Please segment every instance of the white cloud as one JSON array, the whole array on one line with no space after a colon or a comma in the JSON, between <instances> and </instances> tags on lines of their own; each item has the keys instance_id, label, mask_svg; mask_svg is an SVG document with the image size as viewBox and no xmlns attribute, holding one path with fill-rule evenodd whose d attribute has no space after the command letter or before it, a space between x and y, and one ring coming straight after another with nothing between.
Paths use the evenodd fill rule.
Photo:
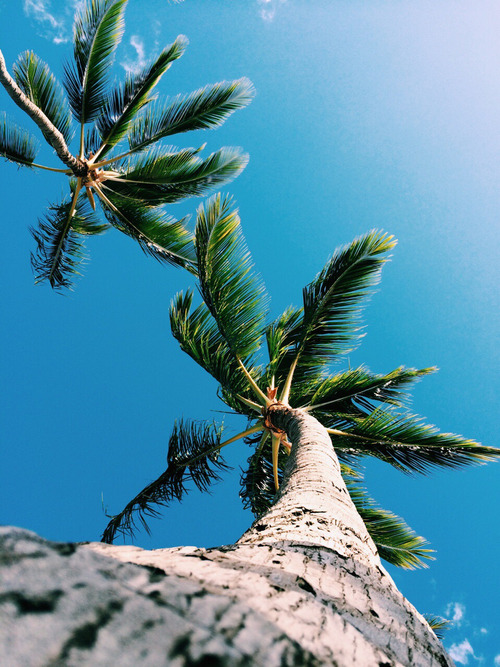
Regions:
<instances>
[{"instance_id":1,"label":"white cloud","mask_svg":"<svg viewBox=\"0 0 500 667\"><path fill-rule=\"evenodd\" d=\"M494 659L494 663L495 667L499 667L500 665L500 654L498 654Z\"/></svg>"},{"instance_id":2,"label":"white cloud","mask_svg":"<svg viewBox=\"0 0 500 667\"><path fill-rule=\"evenodd\" d=\"M261 7L259 14L260 13L261 18L266 21L271 22L275 17L278 7L286 2L288 0L256 0Z\"/></svg>"},{"instance_id":3,"label":"white cloud","mask_svg":"<svg viewBox=\"0 0 500 667\"><path fill-rule=\"evenodd\" d=\"M459 644L453 644L448 651L450 656L455 662L460 664L467 665L469 660L470 656L474 657L474 652L472 647L467 639Z\"/></svg>"},{"instance_id":4,"label":"white cloud","mask_svg":"<svg viewBox=\"0 0 500 667\"><path fill-rule=\"evenodd\" d=\"M484 628L481 628L480 630L480 634L485 635L489 634L488 633L488 629Z\"/></svg>"},{"instance_id":5,"label":"white cloud","mask_svg":"<svg viewBox=\"0 0 500 667\"><path fill-rule=\"evenodd\" d=\"M146 62L144 41L137 35L132 35L129 42L135 51L136 56L134 60L128 59L124 60L121 64L127 73L134 73L139 71L145 66Z\"/></svg>"},{"instance_id":6,"label":"white cloud","mask_svg":"<svg viewBox=\"0 0 500 667\"><path fill-rule=\"evenodd\" d=\"M82 0L71 0L64 4L64 9L56 13L52 9L51 0L23 0L23 7L25 15L32 19L38 24L42 31L42 36L52 41L56 44L67 42L71 38L73 21L75 12L82 4Z\"/></svg>"},{"instance_id":7,"label":"white cloud","mask_svg":"<svg viewBox=\"0 0 500 667\"><path fill-rule=\"evenodd\" d=\"M453 602L447 605L445 613L446 617L452 621L459 627L464 617L466 609L464 605L457 602L453 603Z\"/></svg>"}]
</instances>

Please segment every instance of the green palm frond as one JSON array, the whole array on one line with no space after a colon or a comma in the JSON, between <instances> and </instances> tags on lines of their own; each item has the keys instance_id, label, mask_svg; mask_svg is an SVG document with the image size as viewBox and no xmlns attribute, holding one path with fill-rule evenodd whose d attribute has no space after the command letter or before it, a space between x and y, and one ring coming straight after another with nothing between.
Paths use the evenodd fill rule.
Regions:
<instances>
[{"instance_id":1,"label":"green palm frond","mask_svg":"<svg viewBox=\"0 0 500 667\"><path fill-rule=\"evenodd\" d=\"M194 271L195 256L192 236L185 227L185 219L177 220L160 209L147 207L144 203L118 196L110 189L103 187L101 203L105 214L109 222L115 227L137 241L143 251L157 260L186 268L190 271Z\"/></svg>"},{"instance_id":2,"label":"green palm frond","mask_svg":"<svg viewBox=\"0 0 500 667\"><path fill-rule=\"evenodd\" d=\"M408 397L406 390L409 385L415 382L420 378L435 371L435 368L417 369L407 369L400 367L385 375L371 373L363 367L339 373L311 385L308 396L302 396L305 408L317 415L323 412L329 413L333 411L341 413L363 415L370 414L376 408L375 403L382 403L398 406L404 405Z\"/></svg>"},{"instance_id":3,"label":"green palm frond","mask_svg":"<svg viewBox=\"0 0 500 667\"><path fill-rule=\"evenodd\" d=\"M235 111L248 105L253 98L254 90L250 81L245 78L229 82L222 82L207 86L188 95L176 97L164 107L157 104L150 105L143 115L135 120L129 133L129 144L131 149L135 151L141 150L167 136L193 130L214 128L223 124L227 117Z\"/></svg>"},{"instance_id":4,"label":"green palm frond","mask_svg":"<svg viewBox=\"0 0 500 667\"><path fill-rule=\"evenodd\" d=\"M364 456L369 455L380 459L405 472L414 473L425 473L434 467L456 468L468 465L481 464L500 458L500 449L484 446L455 434L441 433L433 426L424 424L421 418L407 414L403 415L379 408L363 419L349 415L331 415L329 421L323 419L324 424L340 430L332 435L332 441L336 451L345 448L351 455Z\"/></svg>"},{"instance_id":5,"label":"green palm frond","mask_svg":"<svg viewBox=\"0 0 500 667\"><path fill-rule=\"evenodd\" d=\"M159 149L133 159L124 167L123 174L117 179L107 181L108 188L125 197L141 200L152 206L174 203L184 198L203 195L222 184L225 184L239 175L248 162L248 155L243 153L237 148L222 148L204 159L197 155L197 149L185 149L174 152L169 149Z\"/></svg>"},{"instance_id":6,"label":"green palm frond","mask_svg":"<svg viewBox=\"0 0 500 667\"><path fill-rule=\"evenodd\" d=\"M31 232L37 244L37 251L31 255L31 261L36 283L47 280L53 289L60 290L71 287L74 276L79 274L78 267L84 258L83 235L90 235L102 233L108 227L101 223L88 204L87 198L73 191L72 197L58 205L51 206L43 220L39 220L39 225L37 229L32 228ZM78 199L72 215L73 205L73 199L77 195Z\"/></svg>"},{"instance_id":7,"label":"green palm frond","mask_svg":"<svg viewBox=\"0 0 500 667\"><path fill-rule=\"evenodd\" d=\"M358 471L355 479L349 472L346 474L344 466L341 466L345 482L351 498L377 548L380 557L395 566L407 569L413 569L427 566L424 560L433 560L432 550L426 548L428 543L424 538L417 535L401 518L389 511L379 508L373 499L369 497L362 485Z\"/></svg>"},{"instance_id":8,"label":"green palm frond","mask_svg":"<svg viewBox=\"0 0 500 667\"><path fill-rule=\"evenodd\" d=\"M315 373L319 365L329 363L339 355L349 352L360 337L360 308L370 289L379 281L381 269L387 258L382 256L396 245L392 237L377 231L372 231L337 251L312 283L303 289L304 313L302 325L293 332L296 338L296 349L291 353L286 355L289 367L297 358L297 365L294 377L296 382L308 377L310 372Z\"/></svg>"},{"instance_id":9,"label":"green palm frond","mask_svg":"<svg viewBox=\"0 0 500 667\"><path fill-rule=\"evenodd\" d=\"M240 495L245 509L250 509L256 518L262 516L272 505L276 496L276 489L273 476L273 470L271 438L266 433L258 438L248 439L249 444L256 446L255 452L248 458L246 470L242 474L240 480ZM278 458L278 479L280 487L283 479L283 470L286 463L286 455L280 451Z\"/></svg>"},{"instance_id":10,"label":"green palm frond","mask_svg":"<svg viewBox=\"0 0 500 667\"><path fill-rule=\"evenodd\" d=\"M431 614L423 614L425 619L437 637L441 640L444 640L445 632L448 628L451 622L450 620Z\"/></svg>"},{"instance_id":11,"label":"green palm frond","mask_svg":"<svg viewBox=\"0 0 500 667\"><path fill-rule=\"evenodd\" d=\"M105 530L101 539L103 542L112 543L117 534L132 534L138 521L149 534L147 519L160 515L157 507L165 507L173 500L181 500L187 491L186 485L191 481L200 491L205 491L211 484L220 479L219 473L230 469L221 457L218 449L221 443L222 427L209 422L185 422L181 420L175 423L168 447L167 468L160 477L148 485L128 503L120 513L112 517Z\"/></svg>"},{"instance_id":12,"label":"green palm frond","mask_svg":"<svg viewBox=\"0 0 500 667\"><path fill-rule=\"evenodd\" d=\"M242 359L251 356L259 347L264 331L264 323L267 307L267 297L263 283L253 272L253 265L241 231L239 216L230 199L216 195L198 209L195 236L200 291L205 303L215 320L222 336L227 342L234 355Z\"/></svg>"},{"instance_id":13,"label":"green palm frond","mask_svg":"<svg viewBox=\"0 0 500 667\"><path fill-rule=\"evenodd\" d=\"M152 100L151 92L172 63L182 55L187 45L187 38L181 35L177 37L174 43L162 51L155 61L145 67L139 72L128 76L124 84L117 87L107 96L104 107L97 121L97 126L102 138L102 146L98 154L100 159L126 135L132 122L141 108Z\"/></svg>"},{"instance_id":14,"label":"green palm frond","mask_svg":"<svg viewBox=\"0 0 500 667\"><path fill-rule=\"evenodd\" d=\"M114 53L123 33L124 25L123 16L127 0L91 0L76 17L74 28L74 62L65 64L65 72L64 85L68 95L70 106L76 119L81 123L86 123L95 119L100 115L104 100L107 77L113 61Z\"/></svg>"},{"instance_id":15,"label":"green palm frond","mask_svg":"<svg viewBox=\"0 0 500 667\"><path fill-rule=\"evenodd\" d=\"M17 126L13 122L8 121L5 113L0 113L0 156L8 160L24 166L32 166L38 151L37 141L30 132Z\"/></svg>"},{"instance_id":16,"label":"green palm frond","mask_svg":"<svg viewBox=\"0 0 500 667\"><path fill-rule=\"evenodd\" d=\"M47 65L31 51L26 51L20 55L13 67L14 77L18 85L25 94L47 117L60 132L68 144L71 139L71 116L67 101L62 89Z\"/></svg>"},{"instance_id":17,"label":"green palm frond","mask_svg":"<svg viewBox=\"0 0 500 667\"><path fill-rule=\"evenodd\" d=\"M173 335L179 342L182 350L188 354L197 363L215 378L220 384L223 399L231 407L241 414L252 416L251 412L236 396L241 395L249 397L248 384L236 361L234 354L225 339L221 336L216 323L206 306L202 304L191 311L193 295L191 290L184 294L180 293L175 296L170 307L170 322Z\"/></svg>"}]
</instances>

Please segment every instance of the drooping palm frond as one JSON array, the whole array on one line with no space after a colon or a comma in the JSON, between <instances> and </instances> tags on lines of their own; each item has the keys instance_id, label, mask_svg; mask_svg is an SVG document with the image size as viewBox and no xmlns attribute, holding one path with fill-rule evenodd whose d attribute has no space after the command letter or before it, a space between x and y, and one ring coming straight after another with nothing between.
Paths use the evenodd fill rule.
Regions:
<instances>
[{"instance_id":1,"label":"drooping palm frond","mask_svg":"<svg viewBox=\"0 0 500 667\"><path fill-rule=\"evenodd\" d=\"M120 513L112 517L105 530L101 539L103 542L112 543L117 534L132 534L138 521L149 534L147 519L160 515L157 507L166 506L173 500L181 500L187 490L188 483L192 481L199 490L204 491L212 484L220 479L219 472L229 469L219 453L222 428L210 422L187 422L181 421L175 423L168 447L167 468L160 477L148 485L128 503Z\"/></svg>"},{"instance_id":2,"label":"drooping palm frond","mask_svg":"<svg viewBox=\"0 0 500 667\"><path fill-rule=\"evenodd\" d=\"M309 395L301 396L304 403L302 407L318 415L322 412L336 412L361 416L369 414L375 409L377 403L382 403L398 406L403 406L408 397L406 391L407 387L422 377L435 371L435 368L415 369L407 369L400 367L385 375L371 373L366 369L362 367L342 372L313 384L309 390Z\"/></svg>"},{"instance_id":3,"label":"drooping palm frond","mask_svg":"<svg viewBox=\"0 0 500 667\"><path fill-rule=\"evenodd\" d=\"M37 229L32 228L31 232L37 244L37 251L30 256L36 284L47 280L54 289L59 290L71 287L74 276L79 274L78 267L84 258L83 235L92 235L101 233L106 230L107 225L103 225L90 208L85 197L74 190L71 198L58 205L54 205L49 208L44 220L39 220L39 225ZM78 197L76 204L72 201Z\"/></svg>"},{"instance_id":4,"label":"drooping palm frond","mask_svg":"<svg viewBox=\"0 0 500 667\"><path fill-rule=\"evenodd\" d=\"M172 333L179 342L182 350L188 354L197 363L214 377L220 384L222 398L232 408L241 414L251 416L253 412L238 399L239 395L248 396L248 384L238 365L234 354L226 341L221 335L215 321L204 303L191 311L193 294L190 290L185 294L181 293L177 294L172 301L170 309L170 320Z\"/></svg>"},{"instance_id":5,"label":"drooping palm frond","mask_svg":"<svg viewBox=\"0 0 500 667\"><path fill-rule=\"evenodd\" d=\"M137 241L143 251L157 260L186 268L194 272L195 257L192 236L185 227L185 219L177 220L160 209L147 207L144 203L119 196L108 188L104 187L101 193L101 202L105 214L109 222L115 227Z\"/></svg>"},{"instance_id":6,"label":"drooping palm frond","mask_svg":"<svg viewBox=\"0 0 500 667\"><path fill-rule=\"evenodd\" d=\"M137 73L129 75L123 84L118 86L107 96L105 104L97 121L97 125L102 138L102 146L98 153L98 157L101 158L124 137L137 114L152 99L151 92L172 63L182 55L187 45L187 38L181 35L177 37L174 43L164 49L156 59Z\"/></svg>"},{"instance_id":7,"label":"drooping palm frond","mask_svg":"<svg viewBox=\"0 0 500 667\"><path fill-rule=\"evenodd\" d=\"M13 122L8 121L5 113L0 113L0 156L8 160L24 166L31 167L37 155L38 149L37 142L34 136L26 130L17 126Z\"/></svg>"},{"instance_id":8,"label":"drooping palm frond","mask_svg":"<svg viewBox=\"0 0 500 667\"><path fill-rule=\"evenodd\" d=\"M227 117L237 110L249 104L255 92L249 79L243 78L238 80L229 82L222 82L204 87L186 96L178 96L164 106L157 104L150 105L143 115L135 120L129 132L129 147L135 151L141 150L167 136L193 130L214 128L223 124Z\"/></svg>"},{"instance_id":9,"label":"drooping palm frond","mask_svg":"<svg viewBox=\"0 0 500 667\"><path fill-rule=\"evenodd\" d=\"M304 310L303 321L290 336L296 336L296 345L294 350L286 355L286 362L289 367L296 359L295 383L307 378L310 372L316 373L318 365L329 363L337 357L351 350L360 337L360 311L363 302L379 279L382 266L388 260L383 255L396 246L392 237L380 232L372 231L337 251L316 278L303 290Z\"/></svg>"},{"instance_id":10,"label":"drooping palm frond","mask_svg":"<svg viewBox=\"0 0 500 667\"><path fill-rule=\"evenodd\" d=\"M276 491L272 458L272 448L271 439L268 434L264 433L257 442L257 446L253 454L248 458L247 467L242 473L240 480L240 495L245 509L250 509L256 518L264 514L272 505L276 496ZM279 485L281 486L283 475L283 470L286 462L284 452L279 452L277 472Z\"/></svg>"},{"instance_id":11,"label":"drooping palm frond","mask_svg":"<svg viewBox=\"0 0 500 667\"><path fill-rule=\"evenodd\" d=\"M91 0L77 16L74 26L74 62L67 62L64 69L65 75L63 83L68 95L70 106L77 121L85 124L95 119L100 115L104 100L107 77L113 61L114 53L123 33L124 25L123 16L127 0Z\"/></svg>"},{"instance_id":12,"label":"drooping palm frond","mask_svg":"<svg viewBox=\"0 0 500 667\"><path fill-rule=\"evenodd\" d=\"M450 620L437 616L433 614L423 614L425 619L437 637L441 640L443 640L447 629L451 622Z\"/></svg>"},{"instance_id":13,"label":"drooping palm frond","mask_svg":"<svg viewBox=\"0 0 500 667\"><path fill-rule=\"evenodd\" d=\"M220 185L225 184L239 175L248 162L248 155L243 153L237 148L222 148L204 159L197 155L198 149L185 149L174 152L170 149L157 149L133 159L124 168L119 178L108 181L107 187L122 196L144 201L151 206L174 203L184 198L203 195Z\"/></svg>"},{"instance_id":14,"label":"drooping palm frond","mask_svg":"<svg viewBox=\"0 0 500 667\"><path fill-rule=\"evenodd\" d=\"M67 100L60 85L57 81L47 65L31 51L26 51L20 55L13 67L13 75L18 85L25 94L47 117L60 132L68 144L72 135L71 126L71 115Z\"/></svg>"},{"instance_id":15,"label":"drooping palm frond","mask_svg":"<svg viewBox=\"0 0 500 667\"><path fill-rule=\"evenodd\" d=\"M398 414L391 410L378 408L365 418L360 418L349 415L331 415L329 419L323 417L323 423L329 427L332 422L336 431L332 436L332 442L337 452L346 447L350 455L364 456L369 455L380 459L405 472L412 473L425 473L434 467L456 468L468 465L481 464L500 458L500 449L484 446L455 434L441 433L433 426L424 424L421 418L408 414Z\"/></svg>"},{"instance_id":16,"label":"drooping palm frond","mask_svg":"<svg viewBox=\"0 0 500 667\"><path fill-rule=\"evenodd\" d=\"M253 273L253 265L242 235L239 217L231 199L216 195L198 209L195 239L198 264L199 287L205 303L217 323L220 333L236 356L241 359L248 357L259 348L264 331L264 323L267 307L267 297L262 280Z\"/></svg>"},{"instance_id":17,"label":"drooping palm frond","mask_svg":"<svg viewBox=\"0 0 500 667\"><path fill-rule=\"evenodd\" d=\"M362 485L359 473L354 477L341 466L344 479L351 498L377 548L380 557L395 566L407 569L412 569L428 566L423 560L433 560L433 551L427 548L428 543L424 538L419 536L399 517L391 512L378 507L374 500L369 497Z\"/></svg>"}]
</instances>

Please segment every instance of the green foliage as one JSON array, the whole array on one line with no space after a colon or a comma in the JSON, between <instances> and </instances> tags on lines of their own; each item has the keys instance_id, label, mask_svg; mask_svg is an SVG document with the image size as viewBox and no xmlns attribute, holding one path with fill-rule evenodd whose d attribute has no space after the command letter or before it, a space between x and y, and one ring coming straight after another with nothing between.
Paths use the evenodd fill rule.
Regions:
<instances>
[{"instance_id":1,"label":"green foliage","mask_svg":"<svg viewBox=\"0 0 500 667\"><path fill-rule=\"evenodd\" d=\"M431 556L425 540L419 536L398 516L377 506L365 491L358 465L363 456L375 456L406 472L426 472L436 467L456 467L494 460L500 456L500 450L483 446L457 435L442 433L406 412L407 390L412 384L436 369L407 369L400 367L386 374L374 374L364 367L328 374L328 362L337 361L359 337L360 307L378 279L387 253L394 245L392 238L378 232L371 232L336 252L320 274L304 291L304 308L291 307L265 327L267 299L262 282L254 274L253 265L242 237L239 218L231 200L217 195L198 211L195 238L196 262L202 303L193 309L193 291L177 294L169 310L172 332L184 350L219 382L219 396L235 412L247 418L251 427L220 446L242 437L254 450L242 475L240 495L245 506L258 517L268 510L276 496L275 473L279 484L286 465L288 444L282 438L275 469L273 461L273 442L278 445L279 438L265 419L266 406L278 398L283 400L283 387L291 382L290 405L311 412L330 431L333 445L337 452L348 491L382 557L394 565L405 568L422 567ZM258 365L257 354L265 337L269 359L266 366ZM206 450L207 464L213 452ZM205 456L201 447L196 455Z\"/></svg>"},{"instance_id":2,"label":"green foliage","mask_svg":"<svg viewBox=\"0 0 500 667\"><path fill-rule=\"evenodd\" d=\"M18 127L8 120L5 113L0 113L0 156L24 166L32 166L37 154L37 146L36 139L27 131Z\"/></svg>"},{"instance_id":3,"label":"green foliage","mask_svg":"<svg viewBox=\"0 0 500 667\"><path fill-rule=\"evenodd\" d=\"M78 268L85 256L82 236L104 233L108 225L103 225L90 209L88 201L80 194L72 216L72 201L76 195L74 191L71 198L64 201L60 204L51 206L43 220L39 220L38 229L30 229L37 244L37 251L31 255L32 266L35 276L35 283L46 279L54 289L60 290L71 287L70 275L78 274Z\"/></svg>"},{"instance_id":4,"label":"green foliage","mask_svg":"<svg viewBox=\"0 0 500 667\"><path fill-rule=\"evenodd\" d=\"M158 511L154 506L167 506L173 499L181 500L187 491L187 483L192 482L200 491L205 491L214 482L220 479L219 472L229 469L219 452L222 429L211 422L181 422L175 423L168 447L167 468L157 479L148 485L128 503L124 510L111 519L102 537L102 541L112 543L118 533L131 533L139 522L149 533L146 517L157 517Z\"/></svg>"},{"instance_id":5,"label":"green foliage","mask_svg":"<svg viewBox=\"0 0 500 667\"><path fill-rule=\"evenodd\" d=\"M424 617L427 622L436 635L440 640L444 640L445 632L447 630L449 625L450 625L451 621L435 615L431 614L424 614Z\"/></svg>"},{"instance_id":6,"label":"green foliage","mask_svg":"<svg viewBox=\"0 0 500 667\"><path fill-rule=\"evenodd\" d=\"M188 218L176 220L159 207L191 197L200 197L238 176L247 164L248 156L237 148L222 148L205 157L199 155L204 146L196 149L164 147L158 143L165 137L184 132L218 127L235 111L247 105L254 95L252 84L246 79L213 84L189 94L162 101L155 100L155 87L174 61L181 57L187 46L187 39L182 35L139 71L128 74L122 83L110 84L109 77L116 50L123 34L126 0L87 0L76 16L74 27L73 58L65 64L62 88L46 65L31 50L21 54L14 67L14 78L26 99L17 101L20 107L31 114L33 103L41 112L37 122L47 141L63 160L65 168L56 169L35 163L36 145L31 135L0 117L0 156L21 165L59 172L77 181L76 187L87 195L93 210L99 210L110 223L100 228L114 227L135 240L144 252L160 260L195 271L195 257L192 234L186 228ZM77 237L96 227L92 219L67 220L64 207L57 212L52 207L34 234L39 247L32 259L37 283L46 280L56 289L70 288L82 255L82 240ZM77 149L71 155L69 145L72 138L71 113L80 124Z\"/></svg>"},{"instance_id":7,"label":"green foliage","mask_svg":"<svg viewBox=\"0 0 500 667\"><path fill-rule=\"evenodd\" d=\"M21 54L13 67L14 77L18 85L25 94L49 119L61 133L68 143L71 139L72 135L70 110L62 89L47 65L30 50Z\"/></svg>"},{"instance_id":8,"label":"green foliage","mask_svg":"<svg viewBox=\"0 0 500 667\"><path fill-rule=\"evenodd\" d=\"M236 110L249 104L254 95L254 90L250 81L245 78L230 82L222 82L204 87L186 96L178 96L172 101L163 107L158 103L152 105L134 122L129 135L129 145L134 151L141 150L165 137L193 130L217 128Z\"/></svg>"},{"instance_id":9,"label":"green foliage","mask_svg":"<svg viewBox=\"0 0 500 667\"><path fill-rule=\"evenodd\" d=\"M216 322L221 335L237 358L247 358L259 348L261 339L264 333L264 322L267 306L267 297L263 283L253 272L253 265L242 235L240 221L237 211L233 208L231 199L215 195L204 207L199 207L195 235L200 290L205 303Z\"/></svg>"},{"instance_id":10,"label":"green foliage","mask_svg":"<svg viewBox=\"0 0 500 667\"><path fill-rule=\"evenodd\" d=\"M121 39L124 28L124 13L127 0L91 0L76 17L74 28L74 47L73 51L74 61L66 63L64 84L72 111L76 120L81 123L89 123L100 115L104 102L108 75L113 62L114 53Z\"/></svg>"}]
</instances>

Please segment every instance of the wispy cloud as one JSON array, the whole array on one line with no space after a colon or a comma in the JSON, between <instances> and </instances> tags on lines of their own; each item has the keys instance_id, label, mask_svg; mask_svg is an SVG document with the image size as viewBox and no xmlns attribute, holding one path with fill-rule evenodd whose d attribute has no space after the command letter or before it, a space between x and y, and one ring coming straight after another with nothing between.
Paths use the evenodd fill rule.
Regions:
<instances>
[{"instance_id":1,"label":"wispy cloud","mask_svg":"<svg viewBox=\"0 0 500 667\"><path fill-rule=\"evenodd\" d=\"M137 35L132 35L130 38L129 43L135 51L135 55L134 59L128 58L121 62L122 67L126 70L127 73L135 73L141 70L145 65L147 61L145 54L145 48L143 39Z\"/></svg>"},{"instance_id":2,"label":"wispy cloud","mask_svg":"<svg viewBox=\"0 0 500 667\"><path fill-rule=\"evenodd\" d=\"M458 627L460 626L464 618L466 609L464 605L460 603L456 602L452 602L447 605L445 613L446 617L452 621Z\"/></svg>"},{"instance_id":3,"label":"wispy cloud","mask_svg":"<svg viewBox=\"0 0 500 667\"><path fill-rule=\"evenodd\" d=\"M469 657L474 657L474 651L471 645L467 639L459 644L453 644L448 651L450 656L455 662L460 664L467 665L469 661Z\"/></svg>"},{"instance_id":4,"label":"wispy cloud","mask_svg":"<svg viewBox=\"0 0 500 667\"><path fill-rule=\"evenodd\" d=\"M288 0L257 0L260 7L259 11L261 18L265 21L270 22L274 20L278 7L286 2Z\"/></svg>"},{"instance_id":5,"label":"wispy cloud","mask_svg":"<svg viewBox=\"0 0 500 667\"><path fill-rule=\"evenodd\" d=\"M53 11L51 0L23 0L23 7L25 15L37 23L43 37L50 40L56 44L67 42L71 38L73 19L75 12L82 4L82 0L70 0L64 4L64 8L57 11Z\"/></svg>"},{"instance_id":6,"label":"wispy cloud","mask_svg":"<svg viewBox=\"0 0 500 667\"><path fill-rule=\"evenodd\" d=\"M499 667L500 665L500 654L498 654L494 659L494 663L495 667Z\"/></svg>"}]
</instances>

